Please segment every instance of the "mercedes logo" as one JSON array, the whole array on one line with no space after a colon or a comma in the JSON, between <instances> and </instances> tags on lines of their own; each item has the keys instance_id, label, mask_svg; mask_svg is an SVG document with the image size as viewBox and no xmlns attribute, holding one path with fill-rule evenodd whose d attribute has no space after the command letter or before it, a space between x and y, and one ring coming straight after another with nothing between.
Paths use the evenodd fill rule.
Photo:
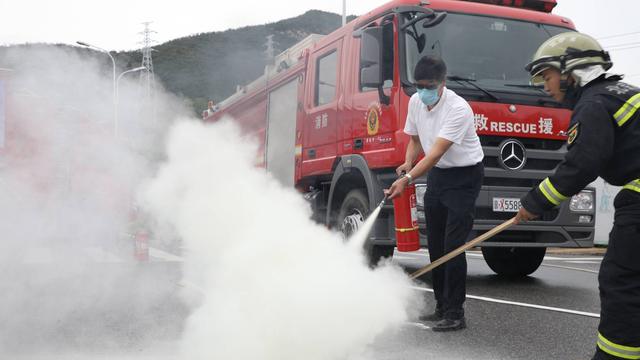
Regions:
<instances>
[{"instance_id":1,"label":"mercedes logo","mask_svg":"<svg viewBox=\"0 0 640 360\"><path fill-rule=\"evenodd\" d=\"M501 166L506 169L514 171L522 169L526 163L526 151L524 145L519 141L514 139L510 139L503 142L500 146L500 151L498 159Z\"/></svg>"}]
</instances>

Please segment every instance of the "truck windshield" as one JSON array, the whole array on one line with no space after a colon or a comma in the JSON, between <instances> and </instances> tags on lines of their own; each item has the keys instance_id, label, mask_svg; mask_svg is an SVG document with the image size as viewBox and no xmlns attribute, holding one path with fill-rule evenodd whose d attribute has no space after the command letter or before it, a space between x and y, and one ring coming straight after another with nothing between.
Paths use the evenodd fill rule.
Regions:
<instances>
[{"instance_id":1,"label":"truck windshield","mask_svg":"<svg viewBox=\"0 0 640 360\"><path fill-rule=\"evenodd\" d=\"M447 72L466 79L475 80L476 84L485 87L499 87L529 84L529 75L523 68L529 62L540 44L550 37L563 32L572 31L571 29L535 23L507 19L456 13L450 13L437 25L425 28L422 24L429 19L419 21L413 26L407 27L404 32L405 42L405 60L407 79L410 83L414 83L413 72L415 65L421 57L428 55L440 56L447 64ZM408 15L410 20L413 15Z\"/></svg>"}]
</instances>

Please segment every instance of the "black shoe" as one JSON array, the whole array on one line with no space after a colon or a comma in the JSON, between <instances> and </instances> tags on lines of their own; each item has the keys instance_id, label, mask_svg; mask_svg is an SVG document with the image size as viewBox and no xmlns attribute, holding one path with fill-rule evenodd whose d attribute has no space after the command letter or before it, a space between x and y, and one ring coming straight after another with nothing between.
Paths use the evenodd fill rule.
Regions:
<instances>
[{"instance_id":1,"label":"black shoe","mask_svg":"<svg viewBox=\"0 0 640 360\"><path fill-rule=\"evenodd\" d=\"M459 330L466 328L465 317L460 319L454 320L448 319L444 319L438 322L432 329L433 331L438 332L454 331Z\"/></svg>"},{"instance_id":2,"label":"black shoe","mask_svg":"<svg viewBox=\"0 0 640 360\"><path fill-rule=\"evenodd\" d=\"M444 315L442 311L440 311L436 310L435 312L427 315L421 315L419 318L420 321L424 321L431 322L440 321L444 319Z\"/></svg>"}]
</instances>

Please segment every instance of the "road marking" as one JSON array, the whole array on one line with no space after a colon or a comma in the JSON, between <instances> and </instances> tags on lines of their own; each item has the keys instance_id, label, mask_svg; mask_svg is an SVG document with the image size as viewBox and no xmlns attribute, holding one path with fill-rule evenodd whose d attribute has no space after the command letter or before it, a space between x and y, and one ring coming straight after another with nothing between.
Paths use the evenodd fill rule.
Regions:
<instances>
[{"instance_id":1,"label":"road marking","mask_svg":"<svg viewBox=\"0 0 640 360\"><path fill-rule=\"evenodd\" d=\"M599 314L574 310L554 307L550 307L541 305L511 301L479 296L471 295L467 294L466 297L467 298L483 301L504 304L532 308L551 311L583 316L595 318L600 318ZM413 286L411 287L415 290L427 292L433 292L433 289L428 288L424 287Z\"/></svg>"},{"instance_id":2,"label":"road marking","mask_svg":"<svg viewBox=\"0 0 640 360\"><path fill-rule=\"evenodd\" d=\"M553 267L562 269L580 271L589 273L598 274L599 272L597 271L575 267L549 264L543 262L541 266ZM565 258L545 257L544 260L563 260L563 261L575 264L600 264L599 260L597 262L574 260L572 260L577 258ZM393 259L400 260L416 260L416 257L428 257L428 254L415 253L407 254L412 256L394 256ZM466 254L468 258L475 259L480 259L484 257L480 254L476 253L471 253L467 252ZM587 259L593 259L591 258L584 258Z\"/></svg>"},{"instance_id":3,"label":"road marking","mask_svg":"<svg viewBox=\"0 0 640 360\"><path fill-rule=\"evenodd\" d=\"M543 260L558 261L562 261L579 264L579 263L590 264L599 264L603 258L596 257L574 258L575 257L561 258L557 257L545 256ZM413 257L429 257L427 252L404 253L403 255L394 255L394 259L404 259L406 260L413 259ZM479 253L474 253L466 252L466 256L474 258L483 258L483 255Z\"/></svg>"},{"instance_id":4,"label":"road marking","mask_svg":"<svg viewBox=\"0 0 640 360\"><path fill-rule=\"evenodd\" d=\"M559 268L564 269L580 271L596 274L600 273L597 271L586 269L581 268L564 266L558 265L548 264L542 263L541 265L543 266Z\"/></svg>"},{"instance_id":5,"label":"road marking","mask_svg":"<svg viewBox=\"0 0 640 360\"><path fill-rule=\"evenodd\" d=\"M430 329L432 328L424 324L417 322L406 322L407 325L414 326L423 329Z\"/></svg>"},{"instance_id":6,"label":"road marking","mask_svg":"<svg viewBox=\"0 0 640 360\"><path fill-rule=\"evenodd\" d=\"M575 260L578 261L598 261L598 262L602 260L602 257L568 257L566 258L549 256L545 256L544 260L561 261Z\"/></svg>"},{"instance_id":7,"label":"road marking","mask_svg":"<svg viewBox=\"0 0 640 360\"><path fill-rule=\"evenodd\" d=\"M160 261L173 262L182 262L185 260L181 257L162 250L153 247L149 247L149 256L155 260L155 259L159 259Z\"/></svg>"}]
</instances>

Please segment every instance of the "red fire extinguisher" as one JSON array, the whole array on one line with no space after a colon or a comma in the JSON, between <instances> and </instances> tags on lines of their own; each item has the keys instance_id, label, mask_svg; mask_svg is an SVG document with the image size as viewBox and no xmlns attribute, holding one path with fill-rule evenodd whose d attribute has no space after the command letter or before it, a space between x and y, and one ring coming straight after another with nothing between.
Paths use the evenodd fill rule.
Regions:
<instances>
[{"instance_id":1,"label":"red fire extinguisher","mask_svg":"<svg viewBox=\"0 0 640 360\"><path fill-rule=\"evenodd\" d=\"M398 251L403 252L417 251L420 247L420 243L418 229L417 206L415 184L408 184L402 193L397 197L393 199L396 237L396 244Z\"/></svg>"},{"instance_id":2,"label":"red fire extinguisher","mask_svg":"<svg viewBox=\"0 0 640 360\"><path fill-rule=\"evenodd\" d=\"M149 257L149 237L147 231L141 230L135 234L134 239L134 256L137 261L144 262L148 261Z\"/></svg>"}]
</instances>

